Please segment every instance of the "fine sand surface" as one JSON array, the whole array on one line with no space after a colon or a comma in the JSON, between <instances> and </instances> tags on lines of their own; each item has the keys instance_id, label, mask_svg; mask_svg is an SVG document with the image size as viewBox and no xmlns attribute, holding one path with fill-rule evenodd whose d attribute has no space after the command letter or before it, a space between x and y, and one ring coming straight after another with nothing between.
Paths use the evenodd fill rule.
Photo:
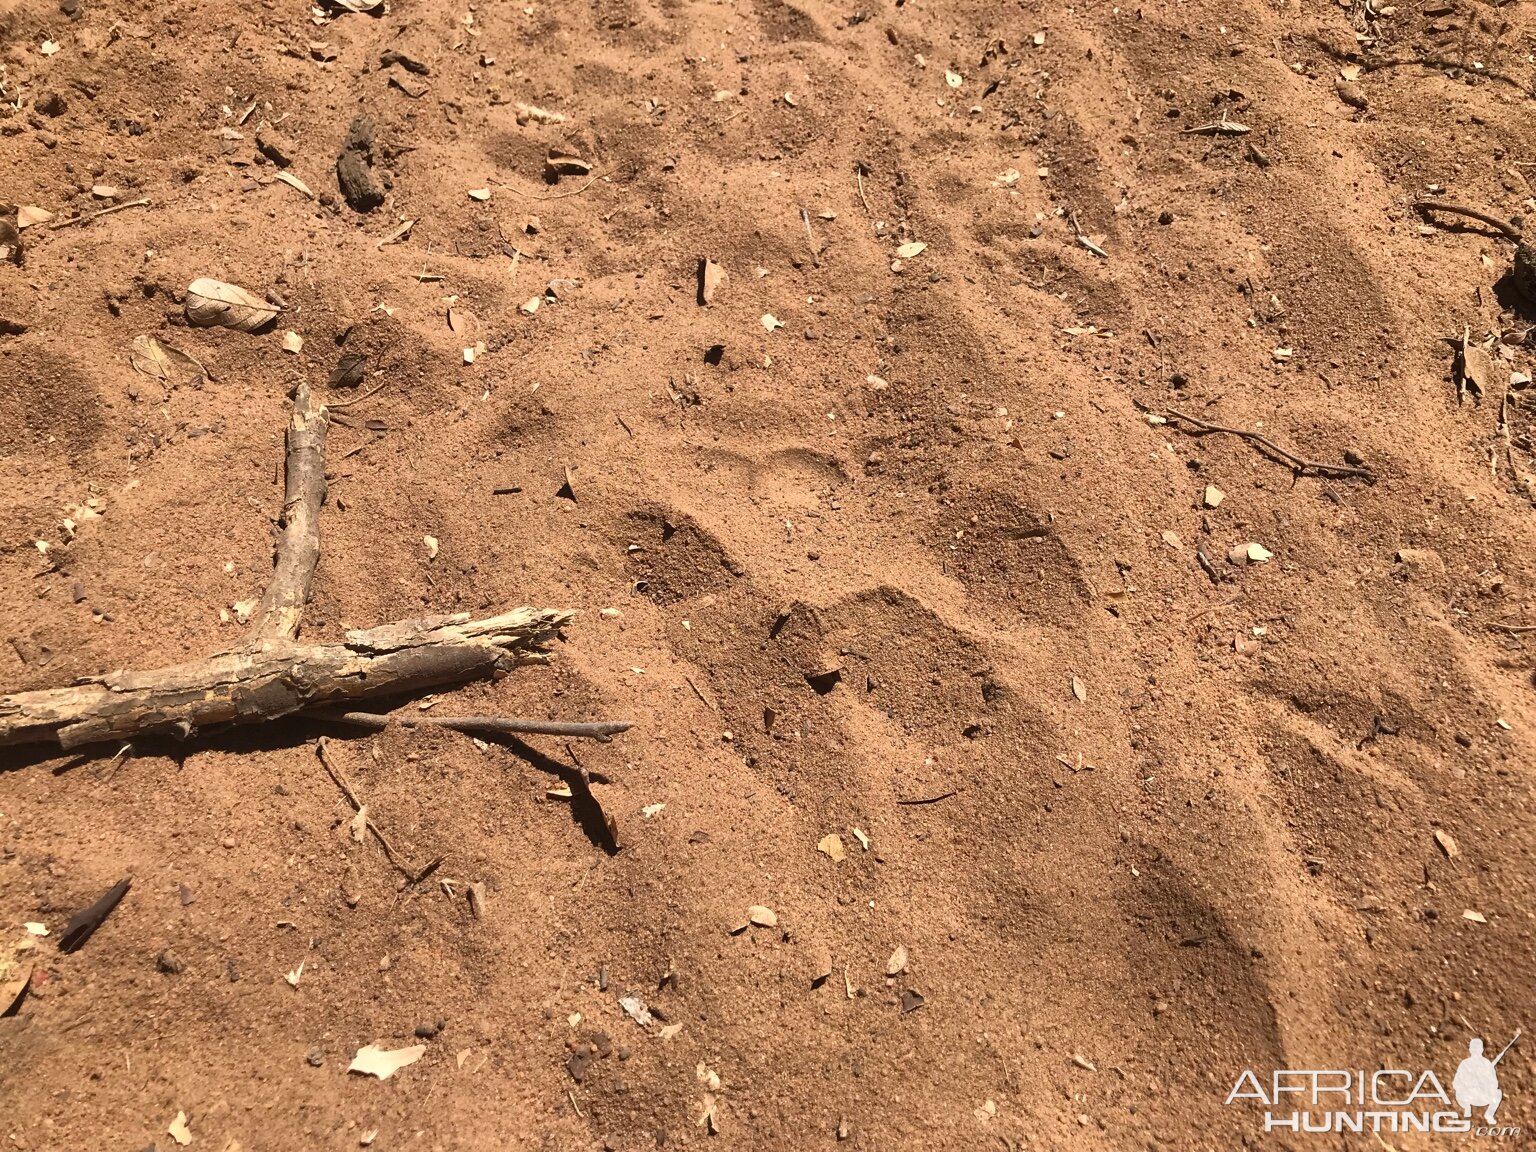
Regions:
<instances>
[{"instance_id":1,"label":"fine sand surface","mask_svg":"<svg viewBox=\"0 0 1536 1152\"><path fill-rule=\"evenodd\" d=\"M1263 1135L1261 1105L1224 1102L1242 1069L1433 1069L1447 1087L1473 1036L1495 1051L1536 1020L1532 803L1536 594L1532 308L1509 282L1513 245L1479 224L1414 212L1423 195L1534 219L1536 27L1529 4L1408 1L1378 18L1324 1L1085 5L892 0L407 0L317 24L304 0L30 1L1 4L0 200L55 213L20 232L25 260L0 274L0 694L194 659L243 642L235 606L259 597L271 572L290 388L305 380L337 409L307 642L405 618L536 605L575 610L550 664L440 693L437 712L633 721L612 743L490 742L421 729L365 734L296 721L72 757L39 745L0 756L0 964L36 922L31 991L0 1025L0 1134L7 1149L176 1148L181 1112L195 1150L380 1149L1375 1149L1375 1138ZM202 276L286 305L267 332L188 328L181 302ZM339 199L336 155L357 115L372 117L381 206L361 214ZM446 861L407 887L315 757L323 732L372 818L408 862ZM1536 1050L1523 1039L1500 1064L1504 1124L1536 1124ZM1256 442L1148 418L1173 409L1369 475L1295 473ZM132 891L80 951L54 951L68 918L126 875ZM161 381L129 365L139 335L195 356L213 379ZM386 1082L346 1070L359 1047L426 1049ZM1489 1142L1384 1132L1397 1152ZM592 176L544 177L551 148L589 162ZM363 356L359 387L326 386L341 356ZM283 136L284 170L256 151L262 126ZM595 803L552 797L584 767ZM50 224L145 196L151 201L67 228ZM1457 400L1463 331L1477 387ZM727 273L701 305L700 259Z\"/></svg>"}]
</instances>

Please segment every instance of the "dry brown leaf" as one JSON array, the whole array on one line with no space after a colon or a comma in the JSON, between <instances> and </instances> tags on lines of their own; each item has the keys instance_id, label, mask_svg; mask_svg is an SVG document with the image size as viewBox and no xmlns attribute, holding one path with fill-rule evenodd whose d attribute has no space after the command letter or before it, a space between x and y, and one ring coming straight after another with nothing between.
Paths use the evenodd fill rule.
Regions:
<instances>
[{"instance_id":1,"label":"dry brown leaf","mask_svg":"<svg viewBox=\"0 0 1536 1152\"><path fill-rule=\"evenodd\" d=\"M147 336L139 336L134 339L129 355L130 364L136 371L160 379L170 385L195 384L204 379L213 379L206 369L193 357Z\"/></svg>"},{"instance_id":2,"label":"dry brown leaf","mask_svg":"<svg viewBox=\"0 0 1536 1152\"><path fill-rule=\"evenodd\" d=\"M359 1048L347 1071L372 1075L384 1081L400 1069L418 1061L427 1051L426 1045L415 1045L402 1049L387 1051L374 1044Z\"/></svg>"},{"instance_id":3,"label":"dry brown leaf","mask_svg":"<svg viewBox=\"0 0 1536 1152\"><path fill-rule=\"evenodd\" d=\"M1477 911L1468 909L1463 912L1463 918L1469 921L1481 924L1487 924L1486 916Z\"/></svg>"},{"instance_id":4,"label":"dry brown leaf","mask_svg":"<svg viewBox=\"0 0 1536 1152\"><path fill-rule=\"evenodd\" d=\"M765 330L771 333L776 329L784 327L784 324L771 314L765 314L759 319Z\"/></svg>"},{"instance_id":5,"label":"dry brown leaf","mask_svg":"<svg viewBox=\"0 0 1536 1152\"><path fill-rule=\"evenodd\" d=\"M190 1144L193 1138L187 1123L187 1118L184 1111L179 1111L168 1127L167 1132L178 1145L185 1146Z\"/></svg>"},{"instance_id":6,"label":"dry brown leaf","mask_svg":"<svg viewBox=\"0 0 1536 1152\"><path fill-rule=\"evenodd\" d=\"M1494 386L1495 371L1491 358L1483 347L1470 341L1469 333L1464 330L1462 345L1462 372L1461 389L1463 393L1470 392L1479 398Z\"/></svg>"},{"instance_id":7,"label":"dry brown leaf","mask_svg":"<svg viewBox=\"0 0 1536 1152\"><path fill-rule=\"evenodd\" d=\"M34 949L34 941L24 936L8 947L0 948L0 1018L9 1013L25 994L33 972L33 964L23 958Z\"/></svg>"},{"instance_id":8,"label":"dry brown leaf","mask_svg":"<svg viewBox=\"0 0 1536 1152\"><path fill-rule=\"evenodd\" d=\"M477 188L468 190L467 195L472 199L481 202L485 202L490 200L492 194L489 188Z\"/></svg>"},{"instance_id":9,"label":"dry brown leaf","mask_svg":"<svg viewBox=\"0 0 1536 1152\"><path fill-rule=\"evenodd\" d=\"M462 336L472 332L477 324L477 319L474 313L464 309L450 306L447 311L447 322L450 329L454 334Z\"/></svg>"},{"instance_id":10,"label":"dry brown leaf","mask_svg":"<svg viewBox=\"0 0 1536 1152\"><path fill-rule=\"evenodd\" d=\"M209 278L199 278L190 284L185 297L184 308L188 323L198 327L224 327L246 332L254 332L272 322L279 311L278 307L240 287Z\"/></svg>"},{"instance_id":11,"label":"dry brown leaf","mask_svg":"<svg viewBox=\"0 0 1536 1152\"><path fill-rule=\"evenodd\" d=\"M1218 508L1225 498L1225 493L1218 487L1214 485L1208 485L1204 491L1203 500L1205 507L1213 509Z\"/></svg>"},{"instance_id":12,"label":"dry brown leaf","mask_svg":"<svg viewBox=\"0 0 1536 1152\"><path fill-rule=\"evenodd\" d=\"M19 230L23 230L34 225L47 222L53 218L54 214L40 207L29 205L23 205L17 209L17 226Z\"/></svg>"},{"instance_id":13,"label":"dry brown leaf","mask_svg":"<svg viewBox=\"0 0 1536 1152\"><path fill-rule=\"evenodd\" d=\"M545 164L547 174L557 178L561 176L587 176L591 170L591 165L580 157L551 147L547 154Z\"/></svg>"},{"instance_id":14,"label":"dry brown leaf","mask_svg":"<svg viewBox=\"0 0 1536 1152\"><path fill-rule=\"evenodd\" d=\"M833 833L825 836L820 840L817 846L818 850L836 862L844 861L846 854L842 840L837 834Z\"/></svg>"},{"instance_id":15,"label":"dry brown leaf","mask_svg":"<svg viewBox=\"0 0 1536 1152\"><path fill-rule=\"evenodd\" d=\"M383 0L324 0L324 3L355 13L367 13L379 7Z\"/></svg>"},{"instance_id":16,"label":"dry brown leaf","mask_svg":"<svg viewBox=\"0 0 1536 1152\"><path fill-rule=\"evenodd\" d=\"M385 246L403 241L410 233L415 222L414 218L403 221L397 228L377 242L376 248L381 249Z\"/></svg>"},{"instance_id":17,"label":"dry brown leaf","mask_svg":"<svg viewBox=\"0 0 1536 1152\"><path fill-rule=\"evenodd\" d=\"M391 68L388 83L399 90L412 99L418 99L426 94L430 89L430 85L414 76L408 72L398 68Z\"/></svg>"},{"instance_id":18,"label":"dry brown leaf","mask_svg":"<svg viewBox=\"0 0 1536 1152\"><path fill-rule=\"evenodd\" d=\"M717 1100L713 1094L705 1092L702 1100L703 1112L695 1124L704 1128L710 1136L718 1135L719 1131L718 1110Z\"/></svg>"},{"instance_id":19,"label":"dry brown leaf","mask_svg":"<svg viewBox=\"0 0 1536 1152\"><path fill-rule=\"evenodd\" d=\"M1459 847L1453 837L1448 833L1437 828L1433 833L1433 838L1446 857L1453 860L1459 857Z\"/></svg>"},{"instance_id":20,"label":"dry brown leaf","mask_svg":"<svg viewBox=\"0 0 1536 1152\"><path fill-rule=\"evenodd\" d=\"M727 277L726 271L719 265L706 258L701 261L700 272L699 301L701 305L709 305L713 300L718 290Z\"/></svg>"},{"instance_id":21,"label":"dry brown leaf","mask_svg":"<svg viewBox=\"0 0 1536 1152\"><path fill-rule=\"evenodd\" d=\"M889 958L885 967L885 976L893 977L898 975L906 969L909 959L907 950L903 945L898 945Z\"/></svg>"},{"instance_id":22,"label":"dry brown leaf","mask_svg":"<svg viewBox=\"0 0 1536 1152\"><path fill-rule=\"evenodd\" d=\"M282 339L282 346L285 351L296 354L301 351L304 343L302 336L296 332L290 330L285 333Z\"/></svg>"},{"instance_id":23,"label":"dry brown leaf","mask_svg":"<svg viewBox=\"0 0 1536 1152\"><path fill-rule=\"evenodd\" d=\"M897 248L896 255L902 259L911 259L922 253L927 247L926 243L914 241L903 244Z\"/></svg>"},{"instance_id":24,"label":"dry brown leaf","mask_svg":"<svg viewBox=\"0 0 1536 1152\"><path fill-rule=\"evenodd\" d=\"M298 177L287 171L280 171L275 174L275 179L289 185L310 199L314 199L314 194L308 186Z\"/></svg>"},{"instance_id":25,"label":"dry brown leaf","mask_svg":"<svg viewBox=\"0 0 1536 1152\"><path fill-rule=\"evenodd\" d=\"M633 995L618 997L618 1003L623 1011L640 1026L647 1027L652 1023L653 1017L647 1005L640 997Z\"/></svg>"},{"instance_id":26,"label":"dry brown leaf","mask_svg":"<svg viewBox=\"0 0 1536 1152\"><path fill-rule=\"evenodd\" d=\"M748 918L752 924L763 927L776 927L778 923L777 915L773 910L765 906L755 905L748 908Z\"/></svg>"},{"instance_id":27,"label":"dry brown leaf","mask_svg":"<svg viewBox=\"0 0 1536 1152\"><path fill-rule=\"evenodd\" d=\"M1071 689L1074 696L1081 703L1086 703L1087 697L1087 689L1083 682L1074 675L1071 679Z\"/></svg>"}]
</instances>

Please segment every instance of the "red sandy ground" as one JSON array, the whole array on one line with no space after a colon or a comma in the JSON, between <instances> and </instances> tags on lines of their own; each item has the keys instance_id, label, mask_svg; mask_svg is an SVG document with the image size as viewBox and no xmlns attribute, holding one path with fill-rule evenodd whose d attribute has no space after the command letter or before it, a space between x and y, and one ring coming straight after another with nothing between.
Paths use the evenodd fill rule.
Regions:
<instances>
[{"instance_id":1,"label":"red sandy ground","mask_svg":"<svg viewBox=\"0 0 1536 1152\"><path fill-rule=\"evenodd\" d=\"M1409 205L1429 187L1504 216L1524 212L1536 147L1528 5L1405 4L1375 22L1328 2L1095 4L411 0L316 27L303 0L81 1L78 20L30 0L5 6L0 198L67 216L101 206L92 184L153 201L71 229L27 228L24 266L1 265L0 384L0 691L182 661L240 643L231 605L258 596L269 574L288 388L361 351L373 395L331 430L331 487L307 640L414 615L541 604L578 610L550 666L445 694L438 709L635 721L607 746L532 737L537 757L447 733L342 734L334 750L379 824L413 862L449 854L434 881L406 890L375 844L348 838L351 810L314 757L315 725L293 722L76 765L43 749L10 749L0 773L0 923L9 944L33 920L53 930L125 874L133 891L81 952L43 958L47 978L0 1027L0 1128L6 1149L175 1148L166 1127L182 1111L200 1149L412 1149L1333 1147L1332 1138L1263 1136L1254 1106L1222 1103L1242 1068L1434 1068L1446 1084L1474 1034L1496 1047L1533 1022L1532 636L1495 627L1534 623L1530 439L1526 306L1503 290L1512 245L1477 228L1427 230ZM279 295L288 307L265 335L179 327L181 293L200 275ZM1297 478L1241 440L1149 424L1140 404L1252 429L1320 461L1358 452L1376 480ZM368 217L335 203L335 152L360 110L376 119L393 187ZM129 368L134 336L152 334L204 360L217 381L172 389ZM609 856L549 790L578 756L623 843ZM1483 394L1458 405L1448 342L1503 332ZM383 1083L345 1070L359 1046L403 1047L441 1018L424 1058ZM1500 1066L1508 1124L1536 1123L1535 1055L1521 1041ZM311 201L253 159L264 119L291 138ZM389 85L379 53L397 46L431 67L419 98ZM1340 100L1339 66L1356 54L1412 62L1361 74L1365 111ZM591 160L598 182L573 179L541 180L551 145ZM699 257L729 273L711 307L695 301ZM573 1080L566 1060L601 1032L612 1049ZM1246 138L1185 133L1224 116L1253 128ZM1453 1147L1456 1137L1387 1135L1398 1150ZM564 124L517 123L520 101L564 113ZM616 1002L630 992L663 1017L642 1028ZM1274 559L1237 568L1227 552L1253 540ZM445 323L449 297L479 326L466 339ZM718 1136L698 1124L713 1071ZM730 934L761 903L779 924ZM487 915L473 920L463 892L484 882ZM823 696L805 678L833 665L842 679ZM1068 213L1108 257L1076 244ZM558 300L517 310L555 280ZM898 244L928 247L893 271Z\"/></svg>"}]
</instances>

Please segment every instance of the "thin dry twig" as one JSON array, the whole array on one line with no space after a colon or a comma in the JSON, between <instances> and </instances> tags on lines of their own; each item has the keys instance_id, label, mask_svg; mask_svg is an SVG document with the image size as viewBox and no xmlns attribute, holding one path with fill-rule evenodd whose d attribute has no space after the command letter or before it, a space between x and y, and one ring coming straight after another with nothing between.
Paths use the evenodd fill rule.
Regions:
<instances>
[{"instance_id":1,"label":"thin dry twig","mask_svg":"<svg viewBox=\"0 0 1536 1152\"><path fill-rule=\"evenodd\" d=\"M862 178L866 167L861 163L856 163L855 168L856 180L859 196L867 215L874 215L865 194Z\"/></svg>"},{"instance_id":2,"label":"thin dry twig","mask_svg":"<svg viewBox=\"0 0 1536 1152\"><path fill-rule=\"evenodd\" d=\"M1518 241L1521 233L1511 222L1485 212L1461 205L1442 201L1424 200L1413 203L1413 208L1423 214L1431 212L1440 212L1458 215L1478 221L1500 232L1505 238Z\"/></svg>"},{"instance_id":3,"label":"thin dry twig","mask_svg":"<svg viewBox=\"0 0 1536 1152\"><path fill-rule=\"evenodd\" d=\"M1280 446L1260 433L1211 423L1170 408L1163 419L1180 421L1190 426L1186 434L1201 436L1214 433L1234 435L1259 446L1288 465L1297 476L1311 475L1340 478L1358 476L1374 482L1374 473L1364 466L1336 465L1307 459Z\"/></svg>"},{"instance_id":4,"label":"thin dry twig","mask_svg":"<svg viewBox=\"0 0 1536 1152\"><path fill-rule=\"evenodd\" d=\"M312 717L377 731L383 731L392 720L403 727L430 726L447 728L466 733L485 733L495 735L548 735L590 739L605 743L610 742L612 736L628 730L633 726L630 722L610 721L571 722L475 715L465 716L402 716L368 712L323 710L307 713Z\"/></svg>"},{"instance_id":5,"label":"thin dry twig","mask_svg":"<svg viewBox=\"0 0 1536 1152\"><path fill-rule=\"evenodd\" d=\"M326 406L328 410L350 407L370 398L377 394L394 381L386 379L367 392L344 401L338 402L328 402Z\"/></svg>"},{"instance_id":6,"label":"thin dry twig","mask_svg":"<svg viewBox=\"0 0 1536 1152\"><path fill-rule=\"evenodd\" d=\"M576 189L564 192L542 195L524 191L508 183L498 180L491 181L520 197L540 201L556 200L578 195L585 191L598 181L603 178L604 173L595 173L586 182Z\"/></svg>"},{"instance_id":7,"label":"thin dry twig","mask_svg":"<svg viewBox=\"0 0 1536 1152\"><path fill-rule=\"evenodd\" d=\"M413 869L403 862L385 834L371 818L365 816L365 824L379 842L391 864L397 868L410 884L415 884L433 873L446 857L441 855L422 869ZM355 810L361 812L364 806L342 771L329 754L327 738L321 736L316 745L317 754L323 766Z\"/></svg>"},{"instance_id":8,"label":"thin dry twig","mask_svg":"<svg viewBox=\"0 0 1536 1152\"><path fill-rule=\"evenodd\" d=\"M55 230L75 225L130 208L151 205L151 200L147 197L110 206L90 213L84 214L49 224L50 229Z\"/></svg>"}]
</instances>

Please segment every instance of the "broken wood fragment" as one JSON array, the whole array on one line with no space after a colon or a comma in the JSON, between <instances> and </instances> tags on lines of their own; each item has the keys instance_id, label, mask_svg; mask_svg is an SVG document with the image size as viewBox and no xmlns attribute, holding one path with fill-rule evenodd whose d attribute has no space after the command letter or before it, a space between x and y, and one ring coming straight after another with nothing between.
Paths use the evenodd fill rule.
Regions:
<instances>
[{"instance_id":1,"label":"broken wood fragment","mask_svg":"<svg viewBox=\"0 0 1536 1152\"><path fill-rule=\"evenodd\" d=\"M324 458L328 420L325 405L314 403L307 384L299 383L294 395L293 411L286 435L285 487L281 538L276 551L276 567L254 618L253 635L259 639L297 638L303 610L310 597L313 576L319 557L318 517L326 494Z\"/></svg>"}]
</instances>

